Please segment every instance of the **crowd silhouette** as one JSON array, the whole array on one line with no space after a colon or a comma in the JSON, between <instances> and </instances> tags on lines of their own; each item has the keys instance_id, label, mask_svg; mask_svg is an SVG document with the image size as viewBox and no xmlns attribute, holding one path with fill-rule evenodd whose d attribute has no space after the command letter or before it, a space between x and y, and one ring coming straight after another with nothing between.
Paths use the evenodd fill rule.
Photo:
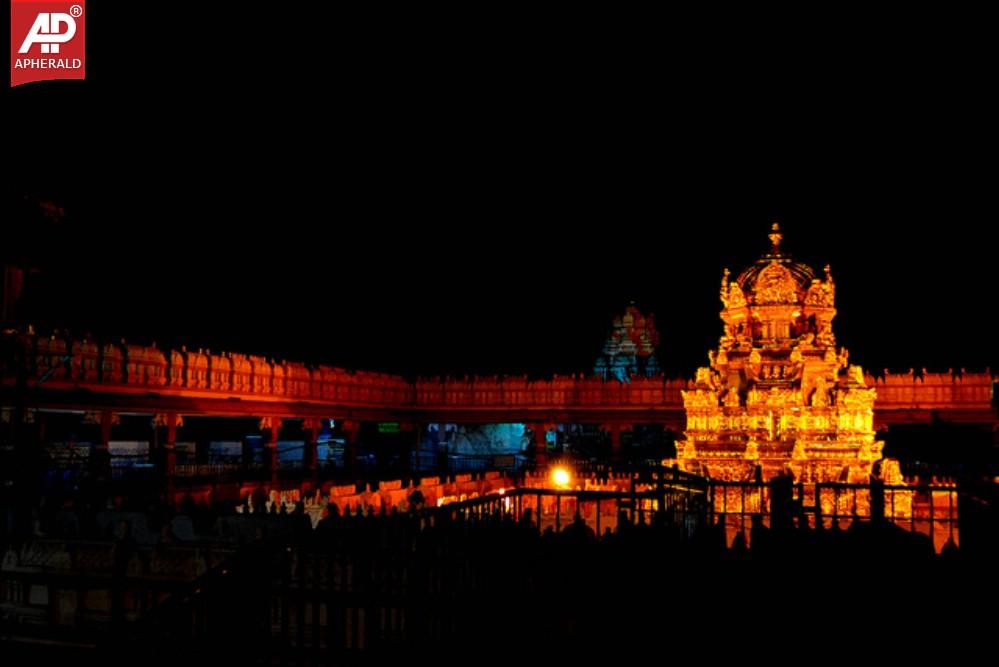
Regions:
<instances>
[{"instance_id":1,"label":"crowd silhouette","mask_svg":"<svg viewBox=\"0 0 999 667\"><path fill-rule=\"evenodd\" d=\"M199 608L178 600L141 629L143 642L163 646L160 655L179 658L195 648L253 662L265 655L332 655L405 651L478 650L487 645L509 655L539 645L561 651L636 647L697 639L705 656L742 655L748 645L780 646L881 632L911 635L927 630L969 643L982 616L969 601L995 592L994 539L977 553L968 553L951 542L937 555L928 537L881 520L825 525L796 514L752 515L749 531L733 531L724 514L701 522L692 532L668 513L638 513L622 508L613 527L599 535L577 514L560 531L541 527L534 512L454 511L411 503L411 510L328 507L314 528L303 504L197 502L188 496L175 507L161 500L111 497L97 503L67 499L38 506L31 537L4 545L14 555L36 540L110 540L116 545L111 574L120 579L174 545L229 544L231 556L202 575ZM195 638L185 634L192 612L205 629Z\"/></svg>"}]
</instances>

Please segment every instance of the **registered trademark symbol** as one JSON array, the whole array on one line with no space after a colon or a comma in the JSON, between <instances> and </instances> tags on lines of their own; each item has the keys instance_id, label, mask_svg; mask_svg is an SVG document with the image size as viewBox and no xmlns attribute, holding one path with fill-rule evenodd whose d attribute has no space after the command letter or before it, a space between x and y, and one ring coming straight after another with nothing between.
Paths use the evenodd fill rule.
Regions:
<instances>
[{"instance_id":1,"label":"registered trademark symbol","mask_svg":"<svg viewBox=\"0 0 999 667\"><path fill-rule=\"evenodd\" d=\"M71 6L70 11L71 15L75 18L81 16L83 13L83 9L81 5L75 4Z\"/></svg>"}]
</instances>

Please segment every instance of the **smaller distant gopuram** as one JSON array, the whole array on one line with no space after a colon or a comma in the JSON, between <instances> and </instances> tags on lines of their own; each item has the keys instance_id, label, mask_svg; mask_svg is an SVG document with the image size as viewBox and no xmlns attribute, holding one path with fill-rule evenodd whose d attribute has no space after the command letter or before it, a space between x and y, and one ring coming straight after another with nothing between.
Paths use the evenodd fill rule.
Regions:
<instances>
[{"instance_id":1,"label":"smaller distant gopuram","mask_svg":"<svg viewBox=\"0 0 999 667\"><path fill-rule=\"evenodd\" d=\"M598 357L594 369L594 374L605 379L616 379L622 382L630 382L631 376L642 376L651 377L659 374L661 370L656 354L656 349L659 343L659 335L654 322L654 314L644 316L633 302L626 309L623 315L613 318L612 330L604 346L602 355Z\"/></svg>"}]
</instances>

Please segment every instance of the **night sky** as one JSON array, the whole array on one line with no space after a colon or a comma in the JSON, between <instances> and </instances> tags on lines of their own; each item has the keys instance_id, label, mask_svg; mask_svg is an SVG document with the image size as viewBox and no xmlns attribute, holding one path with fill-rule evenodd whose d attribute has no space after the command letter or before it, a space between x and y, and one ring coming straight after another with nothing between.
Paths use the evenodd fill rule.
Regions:
<instances>
[{"instance_id":1,"label":"night sky","mask_svg":"<svg viewBox=\"0 0 999 667\"><path fill-rule=\"evenodd\" d=\"M657 315L666 370L689 375L720 336L718 288L723 266L738 272L767 249L769 223L781 221L787 250L818 269L830 262L838 288L836 331L854 361L874 369L999 367L992 319L996 310L995 249L989 238L997 221L995 103L974 37L933 53L885 46L877 29L846 40L809 35L775 41L770 33L744 34L730 54L686 47L676 25L594 33L539 26L526 34L487 30L413 32L403 17L361 27L334 15L303 21L291 11L252 16L241 2L235 19L206 14L193 21L177 5L150 7L92 2L88 4L88 80L23 85L4 94L6 181L5 250L39 267L25 297L27 316L39 325L126 336L137 342L208 347L406 374L576 372L590 369L611 321L631 299ZM24 195L58 201L67 213L58 225L23 214ZM316 40L299 38L302 25L332 30ZM150 26L140 39L129 20Z\"/></svg>"}]
</instances>

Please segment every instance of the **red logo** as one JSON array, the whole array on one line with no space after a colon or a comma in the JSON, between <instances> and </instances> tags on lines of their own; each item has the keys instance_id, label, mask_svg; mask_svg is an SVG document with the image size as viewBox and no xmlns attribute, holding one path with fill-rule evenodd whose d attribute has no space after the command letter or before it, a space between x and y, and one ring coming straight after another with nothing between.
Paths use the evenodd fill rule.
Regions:
<instances>
[{"instance_id":1,"label":"red logo","mask_svg":"<svg viewBox=\"0 0 999 667\"><path fill-rule=\"evenodd\" d=\"M57 79L85 79L85 0L11 0L11 65L10 82L11 87L30 82Z\"/></svg>"}]
</instances>

